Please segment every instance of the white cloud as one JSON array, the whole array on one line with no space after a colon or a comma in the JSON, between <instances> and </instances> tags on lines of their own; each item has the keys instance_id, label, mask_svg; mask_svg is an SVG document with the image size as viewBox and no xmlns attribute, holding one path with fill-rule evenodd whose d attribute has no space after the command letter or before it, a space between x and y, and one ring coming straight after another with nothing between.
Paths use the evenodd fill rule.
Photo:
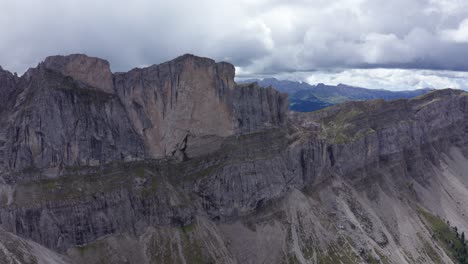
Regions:
<instances>
[{"instance_id":1,"label":"white cloud","mask_svg":"<svg viewBox=\"0 0 468 264\"><path fill-rule=\"evenodd\" d=\"M468 19L464 19L459 25L457 29L453 29L443 30L442 35L446 40L451 41L462 43L464 43L468 42Z\"/></svg>"},{"instance_id":2,"label":"white cloud","mask_svg":"<svg viewBox=\"0 0 468 264\"><path fill-rule=\"evenodd\" d=\"M244 73L267 74L285 72L318 70L330 70L338 68L403 68L445 70L468 70L468 1L462 0L300 0L283 1L277 0L201 0L197 1L127 0L25 0L21 1L0 1L0 22L2 26L0 42L0 63L5 69L21 72L34 65L49 55L79 52L108 59L115 71L127 70L133 67L158 63L185 53L192 53L220 60L228 60L243 69Z\"/></svg>"},{"instance_id":3,"label":"white cloud","mask_svg":"<svg viewBox=\"0 0 468 264\"><path fill-rule=\"evenodd\" d=\"M303 78L306 82L313 84L322 83L334 85L343 84L374 89L403 90L407 90L423 88L428 88L441 89L445 88L468 89L468 72L439 71L427 70L388 69L377 68L379 69L352 69L335 72L328 72L322 71L311 73Z\"/></svg>"}]
</instances>

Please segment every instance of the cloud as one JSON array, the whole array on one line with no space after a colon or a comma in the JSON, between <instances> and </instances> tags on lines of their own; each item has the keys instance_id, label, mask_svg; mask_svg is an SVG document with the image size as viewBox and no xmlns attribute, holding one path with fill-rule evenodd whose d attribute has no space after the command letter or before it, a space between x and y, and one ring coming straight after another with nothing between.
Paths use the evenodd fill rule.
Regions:
<instances>
[{"instance_id":1,"label":"cloud","mask_svg":"<svg viewBox=\"0 0 468 264\"><path fill-rule=\"evenodd\" d=\"M83 53L108 59L114 71L124 71L134 67L162 62L187 52L233 62L243 75L265 74L276 75L282 73L320 71L324 72L339 69L424 69L436 72L449 70L468 71L468 1L458 0L310 0L227 0L223 1L211 0L188 1L114 0L26 0L22 1L3 1L0 5L0 22L2 26L0 45L0 63L4 68L21 73L51 54ZM432 82L442 84L432 77Z\"/></svg>"},{"instance_id":2,"label":"cloud","mask_svg":"<svg viewBox=\"0 0 468 264\"><path fill-rule=\"evenodd\" d=\"M401 90L407 90L425 88L443 89L441 88L468 89L468 72L441 71L427 70L389 69L378 68L380 69L352 69L335 72L331 72L321 71L307 74L303 74L302 80L312 84L321 83L336 85L343 84L374 89Z\"/></svg>"},{"instance_id":3,"label":"cloud","mask_svg":"<svg viewBox=\"0 0 468 264\"><path fill-rule=\"evenodd\" d=\"M468 90L468 72L435 70L393 69L380 68L370 69L345 69L321 70L310 72L284 72L271 75L269 74L251 74L247 73L241 68L237 68L237 80L243 80L256 78L260 79L272 77L282 80L290 80L302 82L306 82L313 85L320 83L331 85L336 85L343 84L372 89L401 90L409 90L426 88L439 89L447 88Z\"/></svg>"},{"instance_id":4,"label":"cloud","mask_svg":"<svg viewBox=\"0 0 468 264\"><path fill-rule=\"evenodd\" d=\"M442 32L442 36L446 39L444 40L452 41L460 43L467 43L468 41L468 19L464 19L456 29L451 29L445 30Z\"/></svg>"},{"instance_id":5,"label":"cloud","mask_svg":"<svg viewBox=\"0 0 468 264\"><path fill-rule=\"evenodd\" d=\"M211 50L214 56L233 63L237 65L249 65L256 59L266 56L271 53L274 47L274 43L271 37L271 30L262 20L252 20L247 22L244 26L234 31L223 34L218 38L212 42L212 48Z\"/></svg>"}]
</instances>

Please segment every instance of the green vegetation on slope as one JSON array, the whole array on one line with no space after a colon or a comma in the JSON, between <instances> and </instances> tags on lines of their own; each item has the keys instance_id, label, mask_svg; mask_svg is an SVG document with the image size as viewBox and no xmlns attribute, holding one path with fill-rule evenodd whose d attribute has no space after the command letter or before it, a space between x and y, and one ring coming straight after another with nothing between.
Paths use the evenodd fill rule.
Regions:
<instances>
[{"instance_id":1,"label":"green vegetation on slope","mask_svg":"<svg viewBox=\"0 0 468 264\"><path fill-rule=\"evenodd\" d=\"M337 113L328 118L325 118L322 122L322 135L332 143L337 144L344 144L352 142L358 140L362 138L368 134L375 132L374 130L364 124L360 120L366 121L364 117L363 118L364 113L361 109L353 107L349 107L341 110Z\"/></svg>"},{"instance_id":2,"label":"green vegetation on slope","mask_svg":"<svg viewBox=\"0 0 468 264\"><path fill-rule=\"evenodd\" d=\"M433 232L433 238L442 245L447 254L456 262L462 264L468 264L468 248L465 239L464 233L459 234L457 227L451 227L449 223L444 221L440 217L432 215L432 214L420 208L419 212L432 232Z\"/></svg>"},{"instance_id":3,"label":"green vegetation on slope","mask_svg":"<svg viewBox=\"0 0 468 264\"><path fill-rule=\"evenodd\" d=\"M63 168L60 177L50 178L43 175L40 169L33 167L26 168L24 173L32 174L30 179L17 183L14 201L15 205L36 205L53 201L59 201L82 200L87 198L92 199L96 195L103 195L124 189L134 189L146 198L157 193L168 183L176 188L181 186L184 182L192 182L212 175L226 166L241 163L273 158L291 143L286 136L287 132L278 128L266 131L229 137L224 140L220 149L213 153L183 161L172 160L168 159L127 162L115 162L98 166L72 166ZM271 144L264 144L264 142L271 142ZM0 202L5 200L0 198Z\"/></svg>"}]
</instances>

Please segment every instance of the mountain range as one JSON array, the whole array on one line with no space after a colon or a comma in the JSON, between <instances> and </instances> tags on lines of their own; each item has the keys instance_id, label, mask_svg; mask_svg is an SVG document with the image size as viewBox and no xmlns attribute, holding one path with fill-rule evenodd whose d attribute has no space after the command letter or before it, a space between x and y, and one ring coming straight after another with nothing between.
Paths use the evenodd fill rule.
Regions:
<instances>
[{"instance_id":1,"label":"mountain range","mask_svg":"<svg viewBox=\"0 0 468 264\"><path fill-rule=\"evenodd\" d=\"M321 84L311 85L305 82L300 82L285 80L279 80L275 78L265 78L263 79L251 79L239 81L242 83L251 83L255 82L264 87L273 87L278 90L288 94L290 99L290 108L292 111L305 112L309 112L317 110L339 103L350 101L357 101L377 99L391 100L416 97L427 93L431 91L429 88L403 91L392 91L380 89L369 89L339 84L337 86Z\"/></svg>"},{"instance_id":2,"label":"mountain range","mask_svg":"<svg viewBox=\"0 0 468 264\"><path fill-rule=\"evenodd\" d=\"M410 99L354 101L335 104L320 111L301 113L288 110L288 95L272 88L263 88L257 84L239 84L234 81L235 69L233 65L187 54L165 63L114 74L106 60L76 54L65 56L50 56L20 77L0 69L0 263L7 263L281 263L467 263L465 233L468 227L468 92L450 89L438 90Z\"/></svg>"}]
</instances>

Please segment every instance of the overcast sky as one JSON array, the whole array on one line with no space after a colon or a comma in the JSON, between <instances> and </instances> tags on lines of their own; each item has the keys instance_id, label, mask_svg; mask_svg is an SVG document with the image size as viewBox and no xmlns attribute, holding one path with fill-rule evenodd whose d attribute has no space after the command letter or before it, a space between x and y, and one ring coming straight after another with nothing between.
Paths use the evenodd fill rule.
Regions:
<instances>
[{"instance_id":1,"label":"overcast sky","mask_svg":"<svg viewBox=\"0 0 468 264\"><path fill-rule=\"evenodd\" d=\"M468 0L269 0L185 0L151 0L81 0L77 1L57 0L0 0L0 64L3 68L20 73L42 61L46 56L57 54L84 53L109 60L113 71L125 71L135 67L160 63L186 53L191 53L233 63L240 78L256 76L276 76L313 82L342 83L373 88L404 89L425 87L442 88L449 87L468 89L468 20Z\"/></svg>"}]
</instances>

